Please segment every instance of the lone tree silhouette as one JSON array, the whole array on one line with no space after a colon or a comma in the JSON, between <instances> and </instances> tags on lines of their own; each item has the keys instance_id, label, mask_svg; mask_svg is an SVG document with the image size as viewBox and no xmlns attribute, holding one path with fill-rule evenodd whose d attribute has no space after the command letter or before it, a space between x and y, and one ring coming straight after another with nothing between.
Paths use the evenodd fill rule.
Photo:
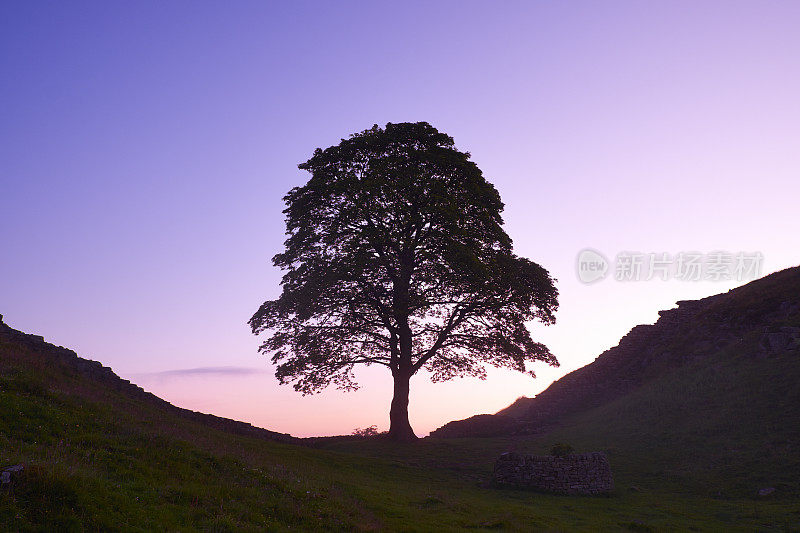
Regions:
<instances>
[{"instance_id":1,"label":"lone tree silhouette","mask_svg":"<svg viewBox=\"0 0 800 533\"><path fill-rule=\"evenodd\" d=\"M409 379L424 368L435 382L466 375L486 378L485 364L527 372L526 363L542 361L558 367L558 361L543 344L533 341L524 322L537 319L547 324L553 323L558 293L548 272L542 266L512 253L512 241L501 226L503 204L498 193L466 153L455 149L453 139L425 122L377 125L324 150L319 149L299 168L311 172L310 181L285 195L286 234L285 251L272 258L275 265L285 270L280 298L263 303L249 322L254 334L268 333L259 351L271 355L280 384L292 382L295 390L308 395L333 384L348 391L357 388L353 372L354 365L385 365L394 377L394 394L390 410L390 439L405 441L416 439L408 419Z\"/></svg>"}]
</instances>

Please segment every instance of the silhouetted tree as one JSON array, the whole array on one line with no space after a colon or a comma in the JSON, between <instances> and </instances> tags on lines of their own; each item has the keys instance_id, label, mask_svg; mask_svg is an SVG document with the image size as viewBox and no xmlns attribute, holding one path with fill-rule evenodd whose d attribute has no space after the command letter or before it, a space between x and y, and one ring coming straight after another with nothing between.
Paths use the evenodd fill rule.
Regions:
<instances>
[{"instance_id":1,"label":"silhouetted tree","mask_svg":"<svg viewBox=\"0 0 800 533\"><path fill-rule=\"evenodd\" d=\"M395 379L388 437L398 440L416 439L408 419L409 380L421 369L429 371L434 382L467 375L485 378L485 364L531 373L525 363L543 361L557 367L557 360L544 345L533 341L524 323L534 319L553 324L558 302L553 280L542 266L512 253L512 242L501 226L503 204L496 189L487 182L468 154L455 149L453 139L425 122L375 126L324 150L319 149L299 168L311 172L310 181L286 194L286 250L272 258L275 265L285 270L280 298L263 303L249 323L254 333L269 332L259 351L271 353L279 383L293 382L295 389L305 394L317 392L332 383L342 389L357 389L352 368L358 364L387 366Z\"/></svg>"}]
</instances>

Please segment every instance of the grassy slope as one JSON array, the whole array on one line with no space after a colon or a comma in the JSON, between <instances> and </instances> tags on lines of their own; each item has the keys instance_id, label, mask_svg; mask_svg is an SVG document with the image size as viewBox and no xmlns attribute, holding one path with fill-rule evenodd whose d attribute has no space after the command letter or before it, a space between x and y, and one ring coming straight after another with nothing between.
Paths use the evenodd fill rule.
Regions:
<instances>
[{"instance_id":1,"label":"grassy slope","mask_svg":"<svg viewBox=\"0 0 800 533\"><path fill-rule=\"evenodd\" d=\"M763 360L725 352L676 370L629 396L571 418L547 435L491 439L428 440L401 447L378 440L330 443L325 451L226 433L116 392L18 347L0 343L0 467L23 462L26 470L11 488L0 489L0 523L7 530L65 529L142 530L352 529L429 530L483 529L542 530L800 530L797 435L798 361L784 356ZM558 440L568 442L580 450L607 450L618 482L615 495L605 498L574 498L481 487L497 454L508 449L541 452ZM779 489L772 497L760 500L751 496L762 485Z\"/></svg>"},{"instance_id":2,"label":"grassy slope","mask_svg":"<svg viewBox=\"0 0 800 533\"><path fill-rule=\"evenodd\" d=\"M389 444L373 441L334 443L329 448L371 457L391 457L411 465L489 476L491 459L507 449L544 454L556 442L568 442L579 451L605 450L614 470L617 489L613 497L600 503L601 510L586 508L587 499L563 500L562 508L575 510L570 527L588 527L587 514L599 512L595 517L605 528L626 523L633 528L723 530L800 530L800 412L796 409L800 402L800 364L787 356L761 361L725 351L709 359L679 369L628 396L571 418L545 434L481 439L428 439L419 445L397 448ZM778 490L768 499L755 498L758 488L774 487Z\"/></svg>"},{"instance_id":3,"label":"grassy slope","mask_svg":"<svg viewBox=\"0 0 800 533\"><path fill-rule=\"evenodd\" d=\"M407 461L435 467L450 464L452 468L470 468L470 464L487 465L496 454L511 449L544 454L554 442L568 442L579 451L603 450L608 453L617 481L617 498L630 499L629 511L638 510L644 522L665 528L678 526L669 515L686 505L686 516L713 529L747 525L751 528L800 530L800 351L793 349L765 357L758 355L762 330L757 328L728 347L676 368L656 362L649 368L650 377L643 386L609 403L573 414L545 433L503 438L430 440L420 449L398 453L385 444L371 442L331 444L330 448L375 456L393 455ZM797 272L786 272L757 286L749 287L716 301L692 325L699 332L712 330L719 325L720 313L756 321L756 316L766 316L789 296L800 294ZM691 334L674 339L661 348L674 354L691 353L702 337ZM800 327L800 315L794 313L791 318L771 320L771 329L782 326ZM770 500L755 498L757 490L768 487L777 488ZM692 517L692 507L700 502L707 509ZM650 509L638 507L646 501Z\"/></svg>"},{"instance_id":4,"label":"grassy slope","mask_svg":"<svg viewBox=\"0 0 800 533\"><path fill-rule=\"evenodd\" d=\"M479 488L474 481L484 468L460 470L442 464L436 471L395 458L366 458L225 434L150 411L150 406L106 396L100 404L67 394L48 392L27 372L4 375L2 386L2 458L4 465L22 462L26 465L23 477L0 495L0 523L10 530L77 530L82 529L124 530L361 529L457 529L468 528L557 529L622 524L636 516L637 497L579 500ZM417 450L407 448L400 452L415 455ZM674 517L675 523L688 523L684 518Z\"/></svg>"}]
</instances>

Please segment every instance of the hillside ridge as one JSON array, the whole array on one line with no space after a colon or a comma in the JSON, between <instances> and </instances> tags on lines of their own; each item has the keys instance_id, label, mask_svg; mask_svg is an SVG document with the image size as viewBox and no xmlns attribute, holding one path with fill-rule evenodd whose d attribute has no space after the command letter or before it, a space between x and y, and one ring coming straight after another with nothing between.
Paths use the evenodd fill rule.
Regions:
<instances>
[{"instance_id":1,"label":"hillside ridge","mask_svg":"<svg viewBox=\"0 0 800 533\"><path fill-rule=\"evenodd\" d=\"M800 328L782 324L800 312L800 267L793 267L769 275L729 291L697 300L677 301L677 307L659 312L659 318L655 323L634 326L620 341L618 345L603 352L592 362L562 377L534 398L523 397L494 415L478 415L446 424L430 434L434 437L492 436L541 432L573 414L606 404L635 390L647 382L677 368L725 349L740 346L754 357L767 358L780 351L800 347ZM742 345L745 339L755 334L759 337L755 347Z\"/></svg>"},{"instance_id":2,"label":"hillside ridge","mask_svg":"<svg viewBox=\"0 0 800 533\"><path fill-rule=\"evenodd\" d=\"M75 351L46 342L43 336L25 333L10 327L2 320L4 315L0 314L0 346L4 346L5 355L11 357L38 357L43 359L46 364L58 365L90 380L133 399L143 401L189 420L231 433L262 438L277 442L300 443L301 439L292 436L288 434L276 432L255 426L249 423L178 407L149 392L132 382L118 376L110 367L104 366L100 362L80 357Z\"/></svg>"}]
</instances>

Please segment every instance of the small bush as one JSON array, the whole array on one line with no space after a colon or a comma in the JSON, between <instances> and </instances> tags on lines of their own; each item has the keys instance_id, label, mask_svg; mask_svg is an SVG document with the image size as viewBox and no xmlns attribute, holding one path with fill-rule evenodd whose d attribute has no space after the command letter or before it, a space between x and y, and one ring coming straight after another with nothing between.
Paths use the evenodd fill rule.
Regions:
<instances>
[{"instance_id":1,"label":"small bush","mask_svg":"<svg viewBox=\"0 0 800 533\"><path fill-rule=\"evenodd\" d=\"M373 437L378 435L377 426L373 425L362 429L361 428L357 428L353 430L352 434L360 437Z\"/></svg>"}]
</instances>

